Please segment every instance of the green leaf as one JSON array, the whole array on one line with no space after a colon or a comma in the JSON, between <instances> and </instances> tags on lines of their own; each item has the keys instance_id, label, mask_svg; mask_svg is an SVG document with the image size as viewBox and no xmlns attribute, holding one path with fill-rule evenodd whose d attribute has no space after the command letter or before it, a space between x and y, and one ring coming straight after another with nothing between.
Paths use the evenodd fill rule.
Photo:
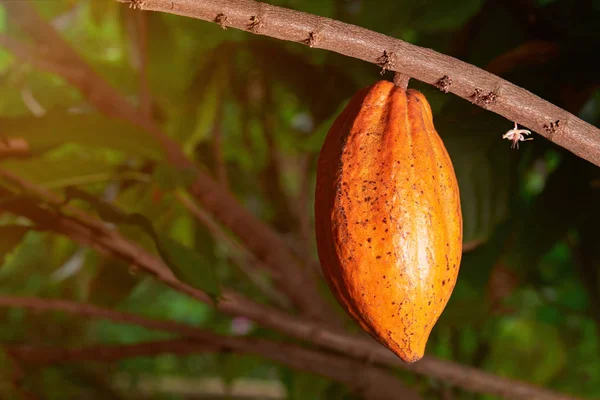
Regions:
<instances>
[{"instance_id":1,"label":"green leaf","mask_svg":"<svg viewBox=\"0 0 600 400\"><path fill-rule=\"evenodd\" d=\"M552 381L567 363L567 349L557 330L554 326L526 319L515 319L502 322L498 328L497 333L491 340L491 354L486 363L489 369L503 375L517 378L534 383L542 385Z\"/></svg>"},{"instance_id":2,"label":"green leaf","mask_svg":"<svg viewBox=\"0 0 600 400\"><path fill-rule=\"evenodd\" d=\"M196 179L196 173L193 168L185 169L177 168L165 163L159 163L153 171L153 182L157 183L160 188L165 191L172 191L180 187L187 187Z\"/></svg>"},{"instance_id":3,"label":"green leaf","mask_svg":"<svg viewBox=\"0 0 600 400\"><path fill-rule=\"evenodd\" d=\"M473 106L463 101L453 99L444 106L441 113L434 119L435 125L450 155L459 185L463 218L463 243L485 241L493 231L508 215L509 190L511 166L511 148L499 139L507 122L501 117L482 112L473 113ZM493 135L496 130L499 135Z\"/></svg>"},{"instance_id":4,"label":"green leaf","mask_svg":"<svg viewBox=\"0 0 600 400\"><path fill-rule=\"evenodd\" d=\"M259 367L264 361L254 356L226 353L220 353L215 357L218 364L219 375L223 380L227 387L237 379L251 373Z\"/></svg>"},{"instance_id":5,"label":"green leaf","mask_svg":"<svg viewBox=\"0 0 600 400\"><path fill-rule=\"evenodd\" d=\"M0 267L4 264L4 260L6 256L14 250L21 241L23 237L30 229L29 227L16 225L11 225L7 226L0 226Z\"/></svg>"},{"instance_id":6,"label":"green leaf","mask_svg":"<svg viewBox=\"0 0 600 400\"><path fill-rule=\"evenodd\" d=\"M94 148L109 148L120 151L130 156L138 156L155 160L163 160L163 156L160 144L149 134L140 128L120 120L107 118L97 114L74 114L63 112L51 112L42 117L27 117L5 118L0 119L0 131L5 138L20 137L27 140L33 154L40 154L67 143L75 143Z\"/></svg>"},{"instance_id":7,"label":"green leaf","mask_svg":"<svg viewBox=\"0 0 600 400\"><path fill-rule=\"evenodd\" d=\"M159 235L159 243L161 253L168 263L176 277L182 281L192 286L204 291L215 301L217 301L221 293L219 282L214 269L209 266L204 258L191 249L175 241L164 235Z\"/></svg>"},{"instance_id":8,"label":"green leaf","mask_svg":"<svg viewBox=\"0 0 600 400\"><path fill-rule=\"evenodd\" d=\"M287 390L288 395L287 400L296 400L319 399L323 398L323 392L327 389L330 384L330 381L314 374L301 372L282 367L280 370L281 380Z\"/></svg>"}]
</instances>

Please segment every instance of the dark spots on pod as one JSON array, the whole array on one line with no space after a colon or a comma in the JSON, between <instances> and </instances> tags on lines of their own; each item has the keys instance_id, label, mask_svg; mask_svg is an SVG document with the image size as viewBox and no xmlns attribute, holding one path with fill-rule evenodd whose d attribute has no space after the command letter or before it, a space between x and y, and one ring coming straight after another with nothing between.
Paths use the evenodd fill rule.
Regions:
<instances>
[{"instance_id":1,"label":"dark spots on pod","mask_svg":"<svg viewBox=\"0 0 600 400\"><path fill-rule=\"evenodd\" d=\"M386 234L389 230L387 227L385 230L385 232Z\"/></svg>"},{"instance_id":2,"label":"dark spots on pod","mask_svg":"<svg viewBox=\"0 0 600 400\"><path fill-rule=\"evenodd\" d=\"M445 286L446 282L446 280L442 280L442 286Z\"/></svg>"},{"instance_id":3,"label":"dark spots on pod","mask_svg":"<svg viewBox=\"0 0 600 400\"><path fill-rule=\"evenodd\" d=\"M414 163L411 163L411 167L414 167Z\"/></svg>"},{"instance_id":4,"label":"dark spots on pod","mask_svg":"<svg viewBox=\"0 0 600 400\"><path fill-rule=\"evenodd\" d=\"M376 259L381 259L381 257L382 256L378 255L377 254Z\"/></svg>"},{"instance_id":5,"label":"dark spots on pod","mask_svg":"<svg viewBox=\"0 0 600 400\"><path fill-rule=\"evenodd\" d=\"M382 221L383 223L387 223L387 218L384 217Z\"/></svg>"},{"instance_id":6,"label":"dark spots on pod","mask_svg":"<svg viewBox=\"0 0 600 400\"><path fill-rule=\"evenodd\" d=\"M386 279L386 275L382 275L384 276L381 278Z\"/></svg>"},{"instance_id":7,"label":"dark spots on pod","mask_svg":"<svg viewBox=\"0 0 600 400\"><path fill-rule=\"evenodd\" d=\"M389 256L393 255L392 254L392 252L387 252L386 254Z\"/></svg>"},{"instance_id":8,"label":"dark spots on pod","mask_svg":"<svg viewBox=\"0 0 600 400\"><path fill-rule=\"evenodd\" d=\"M352 261L353 259L352 255L351 257L350 255L348 258L349 261Z\"/></svg>"},{"instance_id":9,"label":"dark spots on pod","mask_svg":"<svg viewBox=\"0 0 600 400\"><path fill-rule=\"evenodd\" d=\"M431 299L428 303L429 306L431 306Z\"/></svg>"}]
</instances>

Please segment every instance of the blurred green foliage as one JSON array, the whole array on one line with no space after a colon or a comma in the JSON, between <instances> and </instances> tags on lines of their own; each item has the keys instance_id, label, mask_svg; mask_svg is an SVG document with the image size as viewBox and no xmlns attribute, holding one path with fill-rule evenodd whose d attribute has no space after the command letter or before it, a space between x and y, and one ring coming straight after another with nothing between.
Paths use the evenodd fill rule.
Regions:
<instances>
[{"instance_id":1,"label":"blurred green foliage","mask_svg":"<svg viewBox=\"0 0 600 400\"><path fill-rule=\"evenodd\" d=\"M418 81L410 84L425 93L433 107L435 124L451 155L459 181L464 221L465 252L456 289L428 344L427 353L583 397L600 398L600 192L600 169L538 136L515 152L501 136L513 123ZM315 258L312 205L316 159L329 126L354 91L381 78L377 66L294 43L286 43L196 20L159 13L144 13L148 84L152 97L152 115L192 158L217 179L225 168L227 180L222 181L251 213L273 226L307 257ZM197 267L179 271L184 280L217 295L222 284L260 301L269 301L253 282L235 265L231 249L188 213L176 199L178 188L188 182L185 172L168 169L157 141L138 127L102 116L91 108L84 97L61 78L33 68L0 47L0 140L25 139L31 148L27 158L0 157L0 167L59 193L72 186L101 198L126 213L139 213L167 241L177 264ZM500 75L596 125L600 123L600 83L594 58L600 45L600 1L533 1L491 0L448 1L270 0L275 4L349 22L463 59L484 68L499 56L508 56ZM59 236L27 230L22 219L2 212L0 203L0 293L65 298L209 328L223 334L235 333L234 321L139 274L121 262L106 259ZM280 381L291 399L351 399L353 395L343 386L254 357L224 354L129 359L104 367L91 362L82 367L31 368L25 385L49 399L65 399L86 392L93 398L117 398L103 379L120 374L135 384L137 377L172 375L191 378L220 376L228 383L241 376ZM36 8L101 75L134 102L139 102L139 50L132 27L134 11L114 1L102 0L34 1ZM133 343L169 336L140 328L101 321L87 321L53 313L35 314L16 309L0 309L2 342L72 346L97 343ZM439 383L419 381L405 372L398 375L419 387L428 398L440 398ZM152 239L135 226L120 226L123 233L154 252ZM0 33L24 40L0 2ZM526 56L514 60L509 52L525 44L533 44ZM492 399L452 388L455 399ZM536 55L536 42L555 44L557 51ZM152 399L178 399L177 395L157 394ZM249 334L274 336L252 326ZM78 202L84 209L99 212L94 204Z\"/></svg>"}]
</instances>

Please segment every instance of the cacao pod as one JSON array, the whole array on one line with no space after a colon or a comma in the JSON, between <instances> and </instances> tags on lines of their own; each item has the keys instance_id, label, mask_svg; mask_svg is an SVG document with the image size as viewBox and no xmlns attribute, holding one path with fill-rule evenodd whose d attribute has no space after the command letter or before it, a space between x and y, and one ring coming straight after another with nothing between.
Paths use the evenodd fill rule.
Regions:
<instances>
[{"instance_id":1,"label":"cacao pod","mask_svg":"<svg viewBox=\"0 0 600 400\"><path fill-rule=\"evenodd\" d=\"M434 127L431 109L424 95L415 90L400 88L387 81L381 81L356 93L332 125L323 144L318 161L315 211L318 254L327 283L341 305L368 333L407 363L422 359L431 330L447 304L457 279L462 251L462 218L458 185L450 157Z\"/></svg>"}]
</instances>

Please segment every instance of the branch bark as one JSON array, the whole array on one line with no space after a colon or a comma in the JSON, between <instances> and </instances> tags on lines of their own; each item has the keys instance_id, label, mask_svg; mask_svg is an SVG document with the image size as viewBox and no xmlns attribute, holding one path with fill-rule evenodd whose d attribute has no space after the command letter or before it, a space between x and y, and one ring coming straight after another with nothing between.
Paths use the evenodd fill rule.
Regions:
<instances>
[{"instance_id":1,"label":"branch bark","mask_svg":"<svg viewBox=\"0 0 600 400\"><path fill-rule=\"evenodd\" d=\"M251 0L116 0L136 9L164 12L203 20L265 36L305 44L311 47L325 49L381 66L385 70L399 72L459 96L479 106L520 124L600 167L600 130L575 116L526 90L482 69L430 49L417 46L364 28L334 20Z\"/></svg>"},{"instance_id":2,"label":"branch bark","mask_svg":"<svg viewBox=\"0 0 600 400\"><path fill-rule=\"evenodd\" d=\"M315 345L365 362L364 367L371 363L399 368L446 381L469 391L505 397L513 399L566 400L575 400L576 398L551 391L526 383L493 375L473 368L427 356L420 361L409 365L405 364L391 352L370 338L358 337L341 332L321 323L298 317L264 306L231 291L224 291L224 299L215 308L226 314L246 317L262 325L294 338L307 341ZM161 260L106 226L81 212L70 212L78 218L53 213L49 210L23 200L5 201L1 205L4 210L26 217L45 229L68 236L78 244L91 247L106 255L118 258L132 264L153 275L167 285L204 303L212 304L210 298L204 293L177 280L169 269ZM10 194L0 186L0 197ZM43 190L38 190L40 196L44 195ZM36 190L30 186L28 190ZM51 202L53 196L48 196Z\"/></svg>"}]
</instances>

